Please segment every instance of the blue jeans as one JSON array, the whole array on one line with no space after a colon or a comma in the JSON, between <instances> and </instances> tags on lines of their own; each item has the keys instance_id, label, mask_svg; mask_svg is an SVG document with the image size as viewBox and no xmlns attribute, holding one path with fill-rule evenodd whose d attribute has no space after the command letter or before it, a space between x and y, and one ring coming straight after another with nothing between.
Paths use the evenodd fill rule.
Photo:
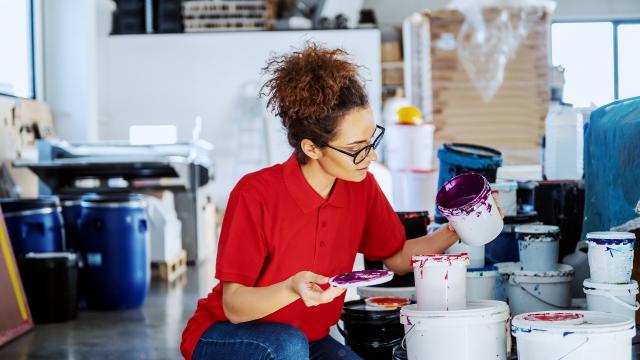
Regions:
<instances>
[{"instance_id":1,"label":"blue jeans","mask_svg":"<svg viewBox=\"0 0 640 360\"><path fill-rule=\"evenodd\" d=\"M192 360L242 360L246 359L257 360L300 360L304 359L319 360L363 360L358 355L329 336L317 341L308 342L306 337L300 330L288 324L261 322L251 322L239 324L233 324L229 322L217 322L208 328L201 337L192 356Z\"/></svg>"}]
</instances>

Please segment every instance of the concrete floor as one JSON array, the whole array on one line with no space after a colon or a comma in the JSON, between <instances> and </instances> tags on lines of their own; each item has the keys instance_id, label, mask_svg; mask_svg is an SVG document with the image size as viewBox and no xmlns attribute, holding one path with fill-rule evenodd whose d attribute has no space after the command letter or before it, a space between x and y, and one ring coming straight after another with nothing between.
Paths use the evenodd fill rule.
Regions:
<instances>
[{"instance_id":1,"label":"concrete floor","mask_svg":"<svg viewBox=\"0 0 640 360\"><path fill-rule=\"evenodd\" d=\"M152 281L150 292L143 307L138 309L114 312L106 312L80 311L76 320L60 324L38 325L31 331L0 348L0 359L5 360L44 359L62 359L66 360L95 359L141 360L146 359L181 359L179 348L181 335L184 325L195 309L197 299L206 295L217 281L212 276L215 266L214 261L208 261L197 267L189 267L187 273L170 285L159 281ZM640 360L640 340L638 336L634 340L634 359ZM348 294L348 298L355 298L356 294Z\"/></svg>"}]
</instances>

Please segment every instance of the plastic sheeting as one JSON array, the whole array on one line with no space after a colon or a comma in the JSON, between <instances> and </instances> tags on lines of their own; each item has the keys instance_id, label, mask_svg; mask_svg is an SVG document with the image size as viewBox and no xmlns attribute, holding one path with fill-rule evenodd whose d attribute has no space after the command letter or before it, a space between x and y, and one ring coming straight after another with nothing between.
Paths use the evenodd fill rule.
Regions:
<instances>
[{"instance_id":1,"label":"plastic sheeting","mask_svg":"<svg viewBox=\"0 0 640 360\"><path fill-rule=\"evenodd\" d=\"M640 97L617 101L599 108L592 112L585 136L585 148L584 152L585 166L585 216L582 236L591 231L604 231L625 224L638 217L635 210L640 197Z\"/></svg>"}]
</instances>

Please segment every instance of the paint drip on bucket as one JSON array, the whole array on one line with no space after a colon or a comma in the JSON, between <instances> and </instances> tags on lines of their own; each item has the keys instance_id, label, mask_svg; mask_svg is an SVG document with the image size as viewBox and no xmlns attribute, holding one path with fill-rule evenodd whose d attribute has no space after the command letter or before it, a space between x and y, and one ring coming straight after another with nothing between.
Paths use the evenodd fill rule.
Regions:
<instances>
[{"instance_id":1,"label":"paint drip on bucket","mask_svg":"<svg viewBox=\"0 0 640 360\"><path fill-rule=\"evenodd\" d=\"M411 265L413 266L416 285L416 294L418 310L439 310L441 311L463 309L466 307L466 268L469 263L469 256L465 253L460 254L445 254L421 255L412 257Z\"/></svg>"}]
</instances>

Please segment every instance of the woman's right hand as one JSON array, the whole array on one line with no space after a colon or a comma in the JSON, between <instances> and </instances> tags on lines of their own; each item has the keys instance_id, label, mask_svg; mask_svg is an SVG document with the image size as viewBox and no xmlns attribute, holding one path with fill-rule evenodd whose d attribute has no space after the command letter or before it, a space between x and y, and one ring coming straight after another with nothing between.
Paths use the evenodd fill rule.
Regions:
<instances>
[{"instance_id":1,"label":"woman's right hand","mask_svg":"<svg viewBox=\"0 0 640 360\"><path fill-rule=\"evenodd\" d=\"M302 271L292 276L289 280L291 290L299 296L307 307L315 306L333 301L337 297L341 295L346 290L343 288L330 287L324 290L318 285L328 283L329 278L325 276L319 275L309 271Z\"/></svg>"}]
</instances>

